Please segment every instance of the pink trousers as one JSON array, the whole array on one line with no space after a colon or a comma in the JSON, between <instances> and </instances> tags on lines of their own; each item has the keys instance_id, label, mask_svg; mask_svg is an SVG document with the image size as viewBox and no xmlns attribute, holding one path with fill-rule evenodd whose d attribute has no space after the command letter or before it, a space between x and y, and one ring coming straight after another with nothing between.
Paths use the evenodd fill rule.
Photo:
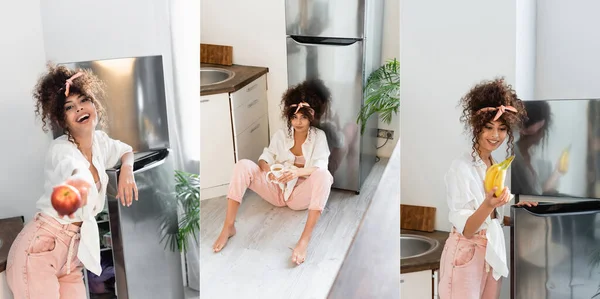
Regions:
<instances>
[{"instance_id":1,"label":"pink trousers","mask_svg":"<svg viewBox=\"0 0 600 299\"><path fill-rule=\"evenodd\" d=\"M477 233L472 238L468 239L453 229L445 243L440 262L439 279L439 299L498 299L500 294L501 278L497 281L492 276L493 269L485 262L485 256L487 241L484 230Z\"/></svg>"},{"instance_id":2,"label":"pink trousers","mask_svg":"<svg viewBox=\"0 0 600 299\"><path fill-rule=\"evenodd\" d=\"M38 213L23 229L16 238L8 254L6 272L8 285L13 293L15 299L82 299L87 298L83 277L83 266L77 257L77 251L79 244L79 227L71 224L63 225L50 216Z\"/></svg>"},{"instance_id":3,"label":"pink trousers","mask_svg":"<svg viewBox=\"0 0 600 299\"><path fill-rule=\"evenodd\" d=\"M283 192L278 184L267 182L266 175L257 164L252 161L243 159L237 162L234 168L227 197L241 203L246 190L249 188L267 201L275 206L281 207L286 206L294 210L323 210L329 197L333 180L332 176L328 170L319 169L313 172L307 179L300 177L288 200L284 200Z\"/></svg>"}]
</instances>

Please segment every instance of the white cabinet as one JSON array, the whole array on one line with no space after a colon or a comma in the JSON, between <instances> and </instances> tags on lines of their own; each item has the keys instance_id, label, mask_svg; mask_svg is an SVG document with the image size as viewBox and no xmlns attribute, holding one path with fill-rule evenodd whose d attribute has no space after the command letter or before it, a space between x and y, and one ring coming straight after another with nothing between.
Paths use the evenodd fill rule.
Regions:
<instances>
[{"instance_id":1,"label":"white cabinet","mask_svg":"<svg viewBox=\"0 0 600 299\"><path fill-rule=\"evenodd\" d=\"M4 271L2 272L0 272L0 299L13 299L13 297L12 293L9 288L6 279L6 272Z\"/></svg>"},{"instance_id":2,"label":"white cabinet","mask_svg":"<svg viewBox=\"0 0 600 299\"><path fill-rule=\"evenodd\" d=\"M248 159L258 163L258 158L269 141L266 73L235 92L210 95L201 97L201 140L200 173L201 200L226 195L233 168L236 162L242 159Z\"/></svg>"},{"instance_id":3,"label":"white cabinet","mask_svg":"<svg viewBox=\"0 0 600 299\"><path fill-rule=\"evenodd\" d=\"M400 277L401 277L401 282L400 286L401 292L401 298L433 298L433 274L431 270L425 270L423 271L414 272L408 273L402 273Z\"/></svg>"}]
</instances>

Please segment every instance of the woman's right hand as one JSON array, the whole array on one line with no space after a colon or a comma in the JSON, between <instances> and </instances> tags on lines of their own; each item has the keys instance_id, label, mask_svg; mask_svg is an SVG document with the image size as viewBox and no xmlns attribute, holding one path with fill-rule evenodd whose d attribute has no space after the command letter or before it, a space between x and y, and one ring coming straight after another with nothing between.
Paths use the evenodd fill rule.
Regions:
<instances>
[{"instance_id":1,"label":"woman's right hand","mask_svg":"<svg viewBox=\"0 0 600 299\"><path fill-rule=\"evenodd\" d=\"M496 197L494 193L496 192L497 188L498 187L494 187L491 191L486 193L486 197L484 201L486 203L491 207L493 208L497 208L502 206L506 204L510 201L511 197L510 191L509 191L508 187L504 187L503 191L499 197Z\"/></svg>"},{"instance_id":2,"label":"woman's right hand","mask_svg":"<svg viewBox=\"0 0 600 299\"><path fill-rule=\"evenodd\" d=\"M78 190L81 196L81 207L85 206L87 203L87 197L90 187L91 187L89 183L84 180L80 179L70 179L65 182L65 183L74 187Z\"/></svg>"}]
</instances>

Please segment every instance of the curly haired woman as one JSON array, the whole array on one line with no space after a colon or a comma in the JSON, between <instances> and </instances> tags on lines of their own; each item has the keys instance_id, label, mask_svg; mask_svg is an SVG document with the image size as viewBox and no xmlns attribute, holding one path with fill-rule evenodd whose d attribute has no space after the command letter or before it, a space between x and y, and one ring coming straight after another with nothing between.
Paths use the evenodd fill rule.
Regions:
<instances>
[{"instance_id":1,"label":"curly haired woman","mask_svg":"<svg viewBox=\"0 0 600 299\"><path fill-rule=\"evenodd\" d=\"M239 160L234 168L227 198L227 210L223 228L213 247L214 252L220 252L236 231L234 225L236 214L248 187L274 206L281 207L286 206L294 210L309 210L308 217L304 230L292 253L291 261L299 265L305 261L307 248L313 229L319 218L327 202L333 182L333 178L328 169L329 150L325 133L314 126L326 110L330 99L329 90L318 80L304 82L288 89L283 96L282 102L283 108L283 116L287 121L287 129L281 129L274 134L268 147L259 158L258 165L250 160ZM287 165L286 169L280 177L276 178L270 171L270 166L276 163Z\"/></svg>"},{"instance_id":2,"label":"curly haired woman","mask_svg":"<svg viewBox=\"0 0 600 299\"><path fill-rule=\"evenodd\" d=\"M8 284L16 299L79 299L87 297L83 276L83 267L97 275L101 275L99 233L95 216L103 210L108 179L105 169L113 167L120 159L122 163L117 197L123 205L129 206L138 195L133 173L133 154L131 146L110 138L106 133L95 128L103 116L104 110L99 100L103 92L101 81L89 71L73 71L63 66L50 66L47 73L40 78L33 93L36 103L36 113L43 123L42 129L48 132L48 125L52 130L66 133L51 142L44 165L45 175L44 192L36 204L39 211L17 236L8 254L6 272ZM53 187L61 184L68 184L78 189L82 197L82 206L71 215L61 215L52 207L51 198Z\"/></svg>"},{"instance_id":3,"label":"curly haired woman","mask_svg":"<svg viewBox=\"0 0 600 299\"><path fill-rule=\"evenodd\" d=\"M494 196L495 188L489 192L484 191L484 181L486 170L495 162L491 153L508 139L507 155L514 153L513 131L521 127L526 117L525 107L512 88L501 79L482 82L473 87L461 100L463 111L461 120L471 134L472 146L470 151L452 162L450 168L445 177L449 210L449 219L453 227L443 249L440 265L439 297L443 299L485 299L498 298L500 294L501 276L508 276L508 270L502 226L504 216L501 208L513 198L507 186L499 197ZM536 203L521 201L519 205L536 205Z\"/></svg>"}]
</instances>

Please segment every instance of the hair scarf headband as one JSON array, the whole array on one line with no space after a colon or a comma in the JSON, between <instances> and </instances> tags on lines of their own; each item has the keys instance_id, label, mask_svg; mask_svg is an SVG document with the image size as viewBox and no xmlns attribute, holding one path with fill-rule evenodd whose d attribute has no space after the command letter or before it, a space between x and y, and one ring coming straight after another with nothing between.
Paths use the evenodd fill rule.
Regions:
<instances>
[{"instance_id":1,"label":"hair scarf headband","mask_svg":"<svg viewBox=\"0 0 600 299\"><path fill-rule=\"evenodd\" d=\"M292 107L297 107L297 108L294 114L298 113L299 110L303 107L307 107L312 116L314 116L314 109L311 108L309 104L305 102L302 102L298 104L293 104L289 106Z\"/></svg>"},{"instance_id":2,"label":"hair scarf headband","mask_svg":"<svg viewBox=\"0 0 600 299\"><path fill-rule=\"evenodd\" d=\"M517 112L517 109L511 106L507 106L501 105L497 107L486 107L479 110L478 112L493 111L498 110L493 120L496 121L501 115L507 111Z\"/></svg>"},{"instance_id":3,"label":"hair scarf headband","mask_svg":"<svg viewBox=\"0 0 600 299\"><path fill-rule=\"evenodd\" d=\"M72 76L68 79L66 80L65 85L65 96L69 97L70 87L73 83L73 80L83 75L83 73L82 72L78 72Z\"/></svg>"}]
</instances>

